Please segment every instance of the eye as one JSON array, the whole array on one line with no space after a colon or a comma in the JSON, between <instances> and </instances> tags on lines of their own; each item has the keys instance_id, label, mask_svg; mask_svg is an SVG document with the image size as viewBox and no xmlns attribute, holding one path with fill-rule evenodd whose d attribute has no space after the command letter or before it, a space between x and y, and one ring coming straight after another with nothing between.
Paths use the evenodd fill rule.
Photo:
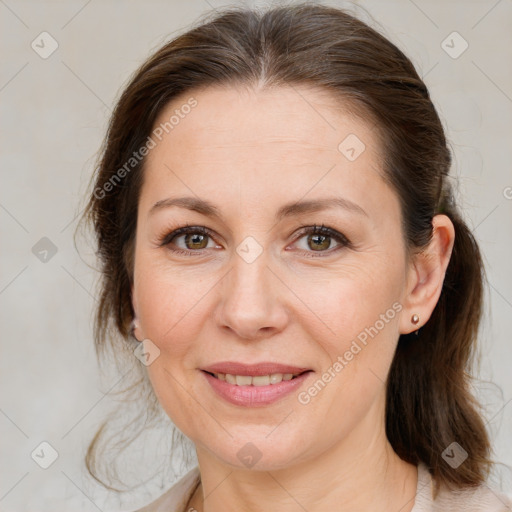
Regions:
<instances>
[{"instance_id":1,"label":"eye","mask_svg":"<svg viewBox=\"0 0 512 512\"><path fill-rule=\"evenodd\" d=\"M194 254L200 255L204 249L219 247L214 241L211 233L209 229L203 226L192 226L186 225L162 236L158 241L160 247L167 246L169 250L176 254L190 256ZM305 244L300 249L309 257L318 257L326 254L331 254L346 247L351 247L351 242L344 235L333 229L322 224L320 227L316 225L305 227L300 233L299 241L305 239ZM334 240L339 245L333 249L332 246Z\"/></svg>"},{"instance_id":2,"label":"eye","mask_svg":"<svg viewBox=\"0 0 512 512\"><path fill-rule=\"evenodd\" d=\"M299 241L304 239L305 242L301 248L310 257L314 257L323 256L323 253L331 254L351 245L350 241L344 235L333 229L325 226L322 223L322 226L309 226L301 231ZM333 240L338 243L338 246L332 249L332 245ZM315 252L321 254L310 254Z\"/></svg>"},{"instance_id":3,"label":"eye","mask_svg":"<svg viewBox=\"0 0 512 512\"><path fill-rule=\"evenodd\" d=\"M204 249L213 248L218 246L213 241L210 231L205 226L190 226L188 225L177 229L165 235L159 239L159 246L168 246L169 250L177 254L181 254L190 256L193 252L199 253ZM208 246L210 241L214 245L209 247ZM173 248L172 245L177 246L177 248Z\"/></svg>"}]
</instances>

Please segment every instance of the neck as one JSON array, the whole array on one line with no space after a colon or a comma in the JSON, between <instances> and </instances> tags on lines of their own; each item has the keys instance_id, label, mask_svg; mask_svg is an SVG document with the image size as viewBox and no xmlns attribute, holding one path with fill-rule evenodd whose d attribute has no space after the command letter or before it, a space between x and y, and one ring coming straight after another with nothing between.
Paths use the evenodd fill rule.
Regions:
<instances>
[{"instance_id":1,"label":"neck","mask_svg":"<svg viewBox=\"0 0 512 512\"><path fill-rule=\"evenodd\" d=\"M410 512L413 507L417 484L417 467L400 459L392 449L382 429L369 436L369 430L361 426L342 441L319 456L283 469L260 471L235 469L222 463L209 452L197 450L198 459L201 475L201 482L189 503L187 510L194 509L198 512L218 512L229 510L252 512L279 508L280 512L295 512L301 508L310 512L332 510L343 512L358 510L369 510Z\"/></svg>"}]
</instances>

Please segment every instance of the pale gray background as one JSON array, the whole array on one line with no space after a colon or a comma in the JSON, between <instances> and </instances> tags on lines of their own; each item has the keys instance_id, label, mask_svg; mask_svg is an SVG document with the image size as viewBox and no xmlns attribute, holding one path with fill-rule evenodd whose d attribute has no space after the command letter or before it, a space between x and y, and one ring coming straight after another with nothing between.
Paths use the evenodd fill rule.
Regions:
<instances>
[{"instance_id":1,"label":"pale gray background","mask_svg":"<svg viewBox=\"0 0 512 512\"><path fill-rule=\"evenodd\" d=\"M152 51L194 22L201 13L228 5L220 1L26 1L0 0L3 54L0 81L2 145L2 185L0 199L0 219L3 262L0 277L0 302L2 341L0 413L2 473L0 479L0 511L83 511L132 509L158 495L160 482L153 482L127 497L104 492L84 471L83 452L99 421L112 405L111 393L120 377L113 373L101 380L94 355L91 332L95 276L78 255L71 239L91 171L113 104L127 78ZM425 80L445 124L455 156L454 173L461 176L460 189L465 214L484 251L490 282L486 319L482 331L482 355L481 378L491 382L477 387L486 405L497 458L509 467L500 469L505 491L511 492L512 440L512 346L510 334L512 311L512 170L512 0L468 1L371 1L355 3L327 2L336 6L348 6L367 21L366 9L389 37L412 58ZM56 462L44 471L29 456L42 441L47 441L60 453ZM42 31L48 31L60 46L48 59L42 59L31 47L31 43ZM455 60L442 49L442 41L457 30L470 46ZM57 253L43 264L31 250L45 236L57 247ZM181 475L170 473L162 478L166 486ZM141 472L136 453L133 474Z\"/></svg>"}]
</instances>

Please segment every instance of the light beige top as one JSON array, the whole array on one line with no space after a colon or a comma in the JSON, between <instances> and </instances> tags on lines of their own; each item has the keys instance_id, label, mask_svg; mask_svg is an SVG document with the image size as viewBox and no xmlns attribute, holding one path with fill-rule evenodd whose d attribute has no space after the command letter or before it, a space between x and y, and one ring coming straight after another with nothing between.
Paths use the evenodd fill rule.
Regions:
<instances>
[{"instance_id":1,"label":"light beige top","mask_svg":"<svg viewBox=\"0 0 512 512\"><path fill-rule=\"evenodd\" d=\"M414 506L411 512L512 512L512 495L504 494L485 485L476 488L457 491L450 491L446 489L441 489L436 499L433 499L433 480L426 466L422 462L418 466L418 479L416 496ZM133 512L187 512L186 506L200 479L199 468L196 466L175 483L170 489L154 502Z\"/></svg>"}]
</instances>

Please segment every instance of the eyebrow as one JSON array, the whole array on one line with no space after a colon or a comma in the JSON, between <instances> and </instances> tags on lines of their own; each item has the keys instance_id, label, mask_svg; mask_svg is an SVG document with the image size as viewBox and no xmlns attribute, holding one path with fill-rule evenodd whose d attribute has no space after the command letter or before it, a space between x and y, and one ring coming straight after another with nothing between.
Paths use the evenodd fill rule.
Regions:
<instances>
[{"instance_id":1,"label":"eyebrow","mask_svg":"<svg viewBox=\"0 0 512 512\"><path fill-rule=\"evenodd\" d=\"M365 210L355 203L347 199L340 197L326 197L326 198L314 200L305 200L288 203L280 208L276 214L275 218L276 222L280 221L284 218L307 213L313 213L327 209L336 208L340 208L369 217ZM175 206L195 211L208 217L216 218L222 221L224 220L220 210L210 202L196 197L184 197L168 198L157 201L148 212L148 216L153 214L163 209Z\"/></svg>"}]
</instances>

